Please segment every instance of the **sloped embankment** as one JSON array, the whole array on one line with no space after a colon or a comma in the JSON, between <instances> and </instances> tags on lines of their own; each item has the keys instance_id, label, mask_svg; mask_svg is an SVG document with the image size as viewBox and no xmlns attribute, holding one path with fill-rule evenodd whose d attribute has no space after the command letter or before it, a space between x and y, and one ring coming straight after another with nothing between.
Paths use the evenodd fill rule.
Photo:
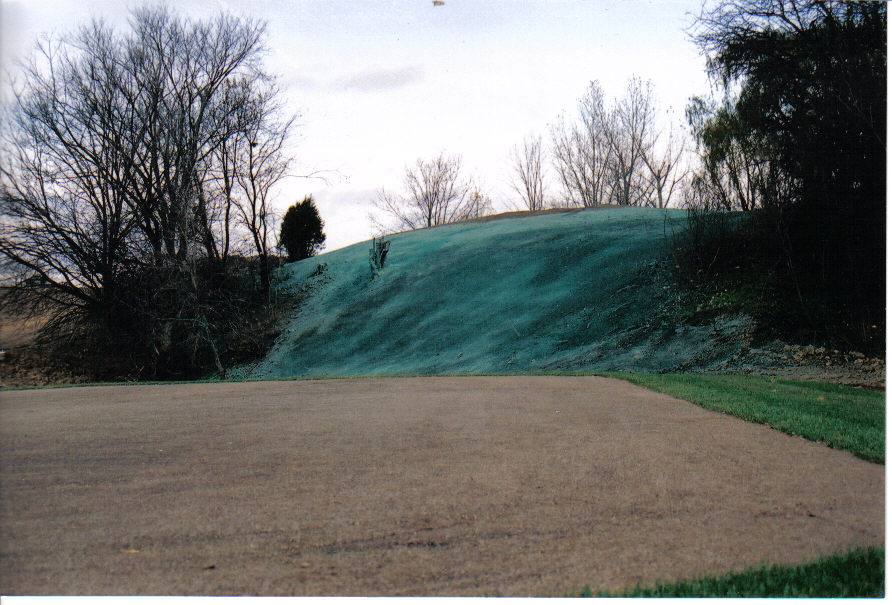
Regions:
<instances>
[{"instance_id":1,"label":"sloped embankment","mask_svg":"<svg viewBox=\"0 0 892 605\"><path fill-rule=\"evenodd\" d=\"M309 294L265 360L241 371L253 377L329 376L630 370L643 371L707 369L727 360L748 343L749 320L737 317L701 326L682 325L678 316L678 295L666 270L671 234L684 226L684 211L626 208L566 211L568 212L448 226L394 235L385 266L374 279L368 265L368 241L284 267L283 290Z\"/></svg>"}]
</instances>

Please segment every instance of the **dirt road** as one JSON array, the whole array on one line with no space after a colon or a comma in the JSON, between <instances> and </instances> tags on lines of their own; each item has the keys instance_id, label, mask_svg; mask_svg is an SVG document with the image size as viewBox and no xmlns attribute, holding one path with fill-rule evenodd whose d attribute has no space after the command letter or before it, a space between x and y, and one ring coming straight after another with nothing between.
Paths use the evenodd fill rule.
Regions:
<instances>
[{"instance_id":1,"label":"dirt road","mask_svg":"<svg viewBox=\"0 0 892 605\"><path fill-rule=\"evenodd\" d=\"M0 594L562 595L587 585L607 589L728 571L767 562L795 563L854 546L881 545L884 539L884 468L853 456L610 379L587 377L503 377L495 378L422 378L79 388L0 392Z\"/></svg>"}]
</instances>

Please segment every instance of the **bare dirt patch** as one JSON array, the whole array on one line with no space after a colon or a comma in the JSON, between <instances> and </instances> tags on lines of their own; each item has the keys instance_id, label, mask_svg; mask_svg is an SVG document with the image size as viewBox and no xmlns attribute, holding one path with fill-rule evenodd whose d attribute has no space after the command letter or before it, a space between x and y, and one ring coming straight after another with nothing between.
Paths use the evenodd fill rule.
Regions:
<instances>
[{"instance_id":1,"label":"bare dirt patch","mask_svg":"<svg viewBox=\"0 0 892 605\"><path fill-rule=\"evenodd\" d=\"M884 466L614 380L590 377L502 377L498 378L418 378L80 388L1 392L0 400L0 582L3 594L561 595L586 585L605 590L729 571L766 562L794 564L851 547L884 544Z\"/></svg>"}]
</instances>

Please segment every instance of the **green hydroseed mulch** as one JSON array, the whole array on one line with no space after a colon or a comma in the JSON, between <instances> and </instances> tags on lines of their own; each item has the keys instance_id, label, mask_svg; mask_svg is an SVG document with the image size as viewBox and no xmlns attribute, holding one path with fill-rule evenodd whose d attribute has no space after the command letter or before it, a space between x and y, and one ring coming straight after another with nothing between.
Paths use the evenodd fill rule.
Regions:
<instances>
[{"instance_id":1,"label":"green hydroseed mulch","mask_svg":"<svg viewBox=\"0 0 892 605\"><path fill-rule=\"evenodd\" d=\"M391 246L383 268L373 279L369 266L369 241L288 265L282 269L280 292L303 292L308 294L265 361L237 370L236 375L255 378L348 376L588 372L618 370L655 371L687 364L707 365L725 360L740 347L733 335L747 328L746 320L732 318L707 326L682 326L678 318L677 292L666 269L673 233L685 228L685 211L636 208L608 208L457 224L388 236Z\"/></svg>"}]
</instances>

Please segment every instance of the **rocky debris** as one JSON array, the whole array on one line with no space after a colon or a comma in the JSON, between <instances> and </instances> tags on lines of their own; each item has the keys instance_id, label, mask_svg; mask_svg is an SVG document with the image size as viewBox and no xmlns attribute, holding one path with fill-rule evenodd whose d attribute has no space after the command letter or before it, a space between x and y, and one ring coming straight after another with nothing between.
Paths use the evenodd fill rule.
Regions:
<instances>
[{"instance_id":1,"label":"rocky debris","mask_svg":"<svg viewBox=\"0 0 892 605\"><path fill-rule=\"evenodd\" d=\"M804 346L792 345L785 345L784 350L788 357L801 365L806 366L822 365L831 368L841 366L850 366L864 372L885 372L885 362L882 358L869 357L859 351L842 351L809 345Z\"/></svg>"},{"instance_id":2,"label":"rocky debris","mask_svg":"<svg viewBox=\"0 0 892 605\"><path fill-rule=\"evenodd\" d=\"M878 357L870 357L858 351L844 351L811 345L798 345L775 341L756 347L752 347L714 367L710 368L710 372L738 372L797 379L824 381L847 385L879 389L885 388L885 360Z\"/></svg>"}]
</instances>

